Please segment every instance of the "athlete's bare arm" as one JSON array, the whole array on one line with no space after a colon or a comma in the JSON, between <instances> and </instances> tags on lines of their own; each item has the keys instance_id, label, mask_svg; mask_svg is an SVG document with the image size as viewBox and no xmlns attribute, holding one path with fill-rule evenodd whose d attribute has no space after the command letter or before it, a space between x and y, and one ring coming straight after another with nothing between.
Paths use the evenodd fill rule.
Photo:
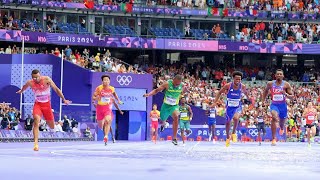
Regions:
<instances>
[{"instance_id":1,"label":"athlete's bare arm","mask_svg":"<svg viewBox=\"0 0 320 180\"><path fill-rule=\"evenodd\" d=\"M93 95L92 97L92 101L94 104L94 102L99 100L99 93L100 93L98 88L95 89L97 90L95 90Z\"/></svg>"},{"instance_id":2,"label":"athlete's bare arm","mask_svg":"<svg viewBox=\"0 0 320 180\"><path fill-rule=\"evenodd\" d=\"M119 107L119 106L114 100L113 103L118 111L119 111L122 116L124 113Z\"/></svg>"},{"instance_id":3,"label":"athlete's bare arm","mask_svg":"<svg viewBox=\"0 0 320 180\"><path fill-rule=\"evenodd\" d=\"M227 83L229 84L224 85L216 95L214 102L214 104L217 104L218 100L219 101L221 94L225 93L230 87L231 83Z\"/></svg>"},{"instance_id":4,"label":"athlete's bare arm","mask_svg":"<svg viewBox=\"0 0 320 180\"><path fill-rule=\"evenodd\" d=\"M72 102L70 101L65 99L65 98L62 92L56 85L51 78L46 76L45 79L47 82L57 94L63 101L65 104L69 104Z\"/></svg>"},{"instance_id":5,"label":"athlete's bare arm","mask_svg":"<svg viewBox=\"0 0 320 180\"><path fill-rule=\"evenodd\" d=\"M193 112L190 106L188 106L188 110L190 114L190 120L194 119L193 118Z\"/></svg>"},{"instance_id":6,"label":"athlete's bare arm","mask_svg":"<svg viewBox=\"0 0 320 180\"><path fill-rule=\"evenodd\" d=\"M21 90L17 91L16 93L20 94L24 92L24 91L28 89L29 86L30 88L31 84L31 80L28 80L24 86L23 86Z\"/></svg>"},{"instance_id":7,"label":"athlete's bare arm","mask_svg":"<svg viewBox=\"0 0 320 180\"><path fill-rule=\"evenodd\" d=\"M288 82L285 83L285 87L286 93L285 91L286 94L285 95L290 99L294 98L294 94L291 86Z\"/></svg>"},{"instance_id":8,"label":"athlete's bare arm","mask_svg":"<svg viewBox=\"0 0 320 180\"><path fill-rule=\"evenodd\" d=\"M152 96L158 93L159 92L164 91L162 90L168 89L168 83L167 82L163 84L157 88L153 90L149 93L144 94L143 97L147 97Z\"/></svg>"},{"instance_id":9,"label":"athlete's bare arm","mask_svg":"<svg viewBox=\"0 0 320 180\"><path fill-rule=\"evenodd\" d=\"M119 104L123 104L120 100L116 92L113 92L113 95L118 102Z\"/></svg>"},{"instance_id":10,"label":"athlete's bare arm","mask_svg":"<svg viewBox=\"0 0 320 180\"><path fill-rule=\"evenodd\" d=\"M307 108L305 108L303 113L302 116L302 117L306 117L307 112Z\"/></svg>"},{"instance_id":11,"label":"athlete's bare arm","mask_svg":"<svg viewBox=\"0 0 320 180\"><path fill-rule=\"evenodd\" d=\"M247 90L246 85L242 84L241 88L242 86L242 92L245 94L248 99L249 100L250 100L248 91ZM252 103L251 100L250 102Z\"/></svg>"},{"instance_id":12,"label":"athlete's bare arm","mask_svg":"<svg viewBox=\"0 0 320 180\"><path fill-rule=\"evenodd\" d=\"M272 86L272 83L274 82L270 81L267 83L267 85L262 95L262 97L261 101L264 102L265 101L268 94Z\"/></svg>"}]
</instances>

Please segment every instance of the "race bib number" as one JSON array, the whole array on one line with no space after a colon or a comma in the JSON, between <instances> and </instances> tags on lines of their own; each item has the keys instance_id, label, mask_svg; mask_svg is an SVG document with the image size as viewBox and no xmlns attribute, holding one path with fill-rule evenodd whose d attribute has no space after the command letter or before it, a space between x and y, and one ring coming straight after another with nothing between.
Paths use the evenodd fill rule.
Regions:
<instances>
[{"instance_id":1,"label":"race bib number","mask_svg":"<svg viewBox=\"0 0 320 180\"><path fill-rule=\"evenodd\" d=\"M158 118L151 118L152 121L158 121Z\"/></svg>"},{"instance_id":2,"label":"race bib number","mask_svg":"<svg viewBox=\"0 0 320 180\"><path fill-rule=\"evenodd\" d=\"M216 113L210 113L210 117L212 118L216 118Z\"/></svg>"},{"instance_id":3,"label":"race bib number","mask_svg":"<svg viewBox=\"0 0 320 180\"><path fill-rule=\"evenodd\" d=\"M231 107L238 107L239 105L239 100L229 99L228 102L228 106Z\"/></svg>"},{"instance_id":4,"label":"race bib number","mask_svg":"<svg viewBox=\"0 0 320 180\"><path fill-rule=\"evenodd\" d=\"M36 101L41 102L48 102L49 100L49 96L47 95L38 95L40 96L36 96L35 100L36 98Z\"/></svg>"},{"instance_id":5,"label":"race bib number","mask_svg":"<svg viewBox=\"0 0 320 180\"><path fill-rule=\"evenodd\" d=\"M180 114L181 119L182 118L184 118L188 117L188 113L184 112Z\"/></svg>"},{"instance_id":6,"label":"race bib number","mask_svg":"<svg viewBox=\"0 0 320 180\"><path fill-rule=\"evenodd\" d=\"M281 94L275 94L277 95L273 95L273 100L276 101L283 101L284 100L284 96Z\"/></svg>"},{"instance_id":7,"label":"race bib number","mask_svg":"<svg viewBox=\"0 0 320 180\"><path fill-rule=\"evenodd\" d=\"M111 101L112 100L108 97L102 97L101 100L102 103L108 103L108 105Z\"/></svg>"},{"instance_id":8,"label":"race bib number","mask_svg":"<svg viewBox=\"0 0 320 180\"><path fill-rule=\"evenodd\" d=\"M308 116L308 120L313 120L311 121L315 120L315 116Z\"/></svg>"},{"instance_id":9,"label":"race bib number","mask_svg":"<svg viewBox=\"0 0 320 180\"><path fill-rule=\"evenodd\" d=\"M165 99L165 103L171 105L176 105L177 103L177 99L170 97L167 96Z\"/></svg>"}]
</instances>

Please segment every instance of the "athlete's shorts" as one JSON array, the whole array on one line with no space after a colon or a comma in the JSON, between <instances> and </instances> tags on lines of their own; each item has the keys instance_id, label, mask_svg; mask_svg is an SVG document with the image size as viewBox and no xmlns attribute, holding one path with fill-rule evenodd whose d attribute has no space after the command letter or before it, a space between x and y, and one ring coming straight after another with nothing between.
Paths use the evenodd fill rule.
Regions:
<instances>
[{"instance_id":1,"label":"athlete's shorts","mask_svg":"<svg viewBox=\"0 0 320 180\"><path fill-rule=\"evenodd\" d=\"M190 130L190 121L188 120L180 120L179 125L180 123L180 129L183 130Z\"/></svg>"},{"instance_id":2,"label":"athlete's shorts","mask_svg":"<svg viewBox=\"0 0 320 180\"><path fill-rule=\"evenodd\" d=\"M287 105L285 104L271 104L270 108L270 112L275 111L278 113L280 119L283 120L287 118Z\"/></svg>"},{"instance_id":3,"label":"athlete's shorts","mask_svg":"<svg viewBox=\"0 0 320 180\"><path fill-rule=\"evenodd\" d=\"M158 129L158 121L151 121L151 128L155 130L156 132Z\"/></svg>"},{"instance_id":4,"label":"athlete's shorts","mask_svg":"<svg viewBox=\"0 0 320 180\"><path fill-rule=\"evenodd\" d=\"M266 133L265 124L263 121L262 123L258 123L257 126L258 132L261 132L261 129L264 134Z\"/></svg>"},{"instance_id":5,"label":"athlete's shorts","mask_svg":"<svg viewBox=\"0 0 320 180\"><path fill-rule=\"evenodd\" d=\"M247 132L247 128L245 127L241 127L240 132L241 130L241 134L245 134Z\"/></svg>"},{"instance_id":6,"label":"athlete's shorts","mask_svg":"<svg viewBox=\"0 0 320 180\"><path fill-rule=\"evenodd\" d=\"M33 111L33 115L37 115L41 117L43 116L44 120L48 121L52 121L54 120L54 116L52 111L51 104L50 102L43 103L39 102L35 102L34 104Z\"/></svg>"},{"instance_id":7,"label":"athlete's shorts","mask_svg":"<svg viewBox=\"0 0 320 180\"><path fill-rule=\"evenodd\" d=\"M208 117L208 124L209 126L216 125L216 118L214 118Z\"/></svg>"},{"instance_id":8,"label":"athlete's shorts","mask_svg":"<svg viewBox=\"0 0 320 180\"><path fill-rule=\"evenodd\" d=\"M99 121L103 120L106 116L112 116L112 107L109 105L97 105L96 110L96 119Z\"/></svg>"},{"instance_id":9,"label":"athlete's shorts","mask_svg":"<svg viewBox=\"0 0 320 180\"><path fill-rule=\"evenodd\" d=\"M288 128L288 132L292 132L293 126L289 125Z\"/></svg>"},{"instance_id":10,"label":"athlete's shorts","mask_svg":"<svg viewBox=\"0 0 320 180\"><path fill-rule=\"evenodd\" d=\"M234 107L236 108L232 107L227 107L226 110L226 122L230 122L233 118L236 113L240 113L242 112L242 108L241 106L239 107Z\"/></svg>"},{"instance_id":11,"label":"athlete's shorts","mask_svg":"<svg viewBox=\"0 0 320 180\"><path fill-rule=\"evenodd\" d=\"M178 111L179 113L179 105L168 105L164 103L163 103L161 107L160 114L160 120L162 121L166 121L169 117L170 116L171 116L174 111Z\"/></svg>"},{"instance_id":12,"label":"athlete's shorts","mask_svg":"<svg viewBox=\"0 0 320 180\"><path fill-rule=\"evenodd\" d=\"M305 128L311 128L315 125L313 124L307 124L306 123Z\"/></svg>"}]
</instances>

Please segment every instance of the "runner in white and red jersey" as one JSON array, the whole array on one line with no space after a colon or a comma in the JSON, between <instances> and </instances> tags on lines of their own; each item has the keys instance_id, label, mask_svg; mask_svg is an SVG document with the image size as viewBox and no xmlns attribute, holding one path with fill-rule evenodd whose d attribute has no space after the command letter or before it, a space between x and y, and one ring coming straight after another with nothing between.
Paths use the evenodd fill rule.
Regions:
<instances>
[{"instance_id":1,"label":"runner in white and red jersey","mask_svg":"<svg viewBox=\"0 0 320 180\"><path fill-rule=\"evenodd\" d=\"M40 75L40 71L36 69L32 71L32 80L28 80L26 84L22 87L23 88L16 93L20 94L23 93L28 87L32 87L31 88L34 93L35 97L35 101L33 109L33 113L34 121L33 125L34 143L34 151L38 151L39 149L38 142L39 128L39 124L42 117L42 115L51 129L54 129L54 117L51 106L51 88L56 92L58 96L62 99L65 104L69 104L72 102L66 99L61 91L52 80L50 77L46 76L42 76Z\"/></svg>"},{"instance_id":2,"label":"runner in white and red jersey","mask_svg":"<svg viewBox=\"0 0 320 180\"><path fill-rule=\"evenodd\" d=\"M306 120L306 127L308 143L308 146L311 147L310 138L311 136L313 137L315 136L316 130L315 123L314 125L316 118L317 120L317 111L313 106L312 102L309 102L307 107L306 107L304 111L303 116ZM310 132L310 131L311 130L312 132L312 136Z\"/></svg>"}]
</instances>

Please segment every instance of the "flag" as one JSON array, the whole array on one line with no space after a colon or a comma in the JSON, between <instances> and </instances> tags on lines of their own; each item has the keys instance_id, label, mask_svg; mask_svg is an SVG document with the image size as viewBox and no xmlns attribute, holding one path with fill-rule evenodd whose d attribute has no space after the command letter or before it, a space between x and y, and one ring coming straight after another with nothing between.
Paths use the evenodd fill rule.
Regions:
<instances>
[{"instance_id":1,"label":"flag","mask_svg":"<svg viewBox=\"0 0 320 180\"><path fill-rule=\"evenodd\" d=\"M94 7L94 0L84 0L84 4L86 8L91 9L95 8Z\"/></svg>"},{"instance_id":2,"label":"flag","mask_svg":"<svg viewBox=\"0 0 320 180\"><path fill-rule=\"evenodd\" d=\"M228 9L218 8L212 7L208 7L208 16L227 16L228 14Z\"/></svg>"},{"instance_id":3,"label":"flag","mask_svg":"<svg viewBox=\"0 0 320 180\"><path fill-rule=\"evenodd\" d=\"M128 12L126 13L131 13L133 9L133 4L131 3L122 3L120 7L121 7L121 11Z\"/></svg>"},{"instance_id":4,"label":"flag","mask_svg":"<svg viewBox=\"0 0 320 180\"><path fill-rule=\"evenodd\" d=\"M228 9L227 8L223 10L223 16L227 17L228 15Z\"/></svg>"}]
</instances>

